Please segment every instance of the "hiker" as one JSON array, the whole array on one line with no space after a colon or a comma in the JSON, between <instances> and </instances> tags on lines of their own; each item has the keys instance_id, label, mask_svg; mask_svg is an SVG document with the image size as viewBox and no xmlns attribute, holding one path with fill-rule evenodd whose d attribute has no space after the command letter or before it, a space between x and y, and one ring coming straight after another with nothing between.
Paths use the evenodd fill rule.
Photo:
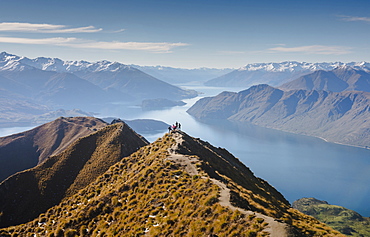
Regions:
<instances>
[{"instance_id":1,"label":"hiker","mask_svg":"<svg viewBox=\"0 0 370 237\"><path fill-rule=\"evenodd\" d=\"M174 125L172 125L172 130L176 130L177 127Z\"/></svg>"},{"instance_id":2,"label":"hiker","mask_svg":"<svg viewBox=\"0 0 370 237\"><path fill-rule=\"evenodd\" d=\"M172 130L171 124L168 128L169 132L170 134Z\"/></svg>"},{"instance_id":3,"label":"hiker","mask_svg":"<svg viewBox=\"0 0 370 237\"><path fill-rule=\"evenodd\" d=\"M181 125L182 124L178 123L178 129L181 130Z\"/></svg>"}]
</instances>

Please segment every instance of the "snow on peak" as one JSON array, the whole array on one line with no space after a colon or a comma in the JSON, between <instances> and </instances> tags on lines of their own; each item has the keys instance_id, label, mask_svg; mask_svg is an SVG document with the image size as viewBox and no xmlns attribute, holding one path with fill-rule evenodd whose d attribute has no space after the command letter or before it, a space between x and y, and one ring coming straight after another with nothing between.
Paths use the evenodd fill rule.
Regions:
<instances>
[{"instance_id":1,"label":"snow on peak","mask_svg":"<svg viewBox=\"0 0 370 237\"><path fill-rule=\"evenodd\" d=\"M278 72L297 72L304 71L327 70L332 70L339 67L346 66L357 68L363 70L370 70L370 64L365 62L357 63L349 63L335 62L325 63L327 62L321 63L311 63L303 62L289 61L278 63L259 63L249 64L236 70L241 71L255 71Z\"/></svg>"}]
</instances>

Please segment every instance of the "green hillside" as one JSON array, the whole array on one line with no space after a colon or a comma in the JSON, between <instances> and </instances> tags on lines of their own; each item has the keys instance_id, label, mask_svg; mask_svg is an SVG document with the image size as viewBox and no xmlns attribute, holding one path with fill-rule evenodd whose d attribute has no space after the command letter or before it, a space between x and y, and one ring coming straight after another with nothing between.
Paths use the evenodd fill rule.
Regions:
<instances>
[{"instance_id":1,"label":"green hillside","mask_svg":"<svg viewBox=\"0 0 370 237\"><path fill-rule=\"evenodd\" d=\"M341 206L331 205L324 201L320 201L316 199L312 198L303 198L298 200L293 203L293 207L308 215L310 215L325 223L335 229L348 236L361 237L370 236L370 218L366 217L363 217L358 213L352 210L347 209Z\"/></svg>"}]
</instances>

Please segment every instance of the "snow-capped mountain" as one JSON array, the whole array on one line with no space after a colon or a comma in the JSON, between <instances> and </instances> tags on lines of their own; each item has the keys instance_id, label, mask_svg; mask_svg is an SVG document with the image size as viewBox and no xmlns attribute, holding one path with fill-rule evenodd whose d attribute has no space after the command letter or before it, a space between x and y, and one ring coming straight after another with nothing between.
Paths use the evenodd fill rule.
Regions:
<instances>
[{"instance_id":1,"label":"snow-capped mountain","mask_svg":"<svg viewBox=\"0 0 370 237\"><path fill-rule=\"evenodd\" d=\"M229 86L242 87L246 88L253 85L260 84L268 84L274 86L278 86L282 84L293 80L301 76L320 70L330 71L340 67L350 67L359 70L370 72L370 63L366 62L352 62L348 63L338 62L309 63L305 62L287 61L286 62L276 63L259 63L249 64L224 75L205 82L205 85L212 86Z\"/></svg>"},{"instance_id":2,"label":"snow-capped mountain","mask_svg":"<svg viewBox=\"0 0 370 237\"><path fill-rule=\"evenodd\" d=\"M29 69L31 67L46 71L64 72L68 72L73 73L81 71L93 72L106 71L115 72L121 69L127 70L133 68L132 66L126 65L116 62L112 62L104 60L96 62L78 61L64 61L60 59L56 58L50 58L40 57L32 59L25 57L21 57L3 52L0 55L0 71L5 70L16 70L20 71L25 69L25 68Z\"/></svg>"},{"instance_id":3,"label":"snow-capped mountain","mask_svg":"<svg viewBox=\"0 0 370 237\"><path fill-rule=\"evenodd\" d=\"M333 62L313 63L303 62L289 61L278 63L259 63L249 64L236 70L239 71L258 71L281 72L288 72L286 71L293 72L304 71L309 70L307 71L326 70L332 70L339 67L345 66L349 66L356 69L365 70L370 70L370 63L364 62L352 62L348 63L338 62Z\"/></svg>"},{"instance_id":4,"label":"snow-capped mountain","mask_svg":"<svg viewBox=\"0 0 370 237\"><path fill-rule=\"evenodd\" d=\"M46 83L51 84L50 79L58 78L58 82L67 78L71 83L83 81L91 83L103 90L108 91L110 95L116 95L115 97L122 95L121 99L131 97L139 101L144 99L165 98L175 100L179 100L196 96L197 92L182 89L160 80L131 66L122 64L117 62L112 62L104 60L96 62L78 61L66 61L56 58L50 58L40 57L32 59L2 52L0 55L0 75L34 89L40 90L44 89ZM63 74L63 76L57 76L53 74ZM0 89L3 84L0 80ZM87 85L80 90L88 88ZM64 89L64 84L59 86Z\"/></svg>"},{"instance_id":5,"label":"snow-capped mountain","mask_svg":"<svg viewBox=\"0 0 370 237\"><path fill-rule=\"evenodd\" d=\"M229 68L222 69L212 68L198 68L192 69L176 68L160 66L151 66L127 65L117 62L112 62L105 60L96 62L80 61L66 61L56 58L52 58L40 57L33 59L25 57L21 57L3 52L0 55L0 71L5 70L20 71L31 67L46 71L65 72L74 73L79 75L94 72L115 72L133 70L139 70L168 83L173 84L182 84L191 81L203 82L225 74L233 70Z\"/></svg>"}]
</instances>

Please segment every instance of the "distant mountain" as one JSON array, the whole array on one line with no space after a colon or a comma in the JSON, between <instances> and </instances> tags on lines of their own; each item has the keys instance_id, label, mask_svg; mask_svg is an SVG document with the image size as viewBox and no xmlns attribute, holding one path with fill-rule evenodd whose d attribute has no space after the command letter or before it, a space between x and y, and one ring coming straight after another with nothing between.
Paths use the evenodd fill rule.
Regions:
<instances>
[{"instance_id":1,"label":"distant mountain","mask_svg":"<svg viewBox=\"0 0 370 237\"><path fill-rule=\"evenodd\" d=\"M361 237L370 236L370 217L363 217L358 213L352 210L347 209L343 207L329 204L325 201L321 201L314 198L304 198L294 201L292 207L308 215L312 216L344 234L348 236Z\"/></svg>"},{"instance_id":2,"label":"distant mountain","mask_svg":"<svg viewBox=\"0 0 370 237\"><path fill-rule=\"evenodd\" d=\"M32 117L40 115L48 112L51 110L48 106L41 104L41 103L16 93L0 88L0 127L4 126L20 126L24 125L24 120L28 120Z\"/></svg>"},{"instance_id":3,"label":"distant mountain","mask_svg":"<svg viewBox=\"0 0 370 237\"><path fill-rule=\"evenodd\" d=\"M12 175L0 184L0 211L1 215L0 224L1 227L23 223L33 219L51 207L60 203L63 198L70 197L91 183L99 176L108 170L110 166L136 151L141 147L147 145L147 141L122 122L104 127L97 131L86 136L76 139L72 142L68 142L71 134L66 133L68 129L64 126L70 126L64 121L56 121L62 126L57 132L55 146L67 146L62 152L48 158L43 162L33 168ZM40 132L35 135L34 140L41 139L41 144L46 143L49 138L47 135L57 129L52 127L50 131ZM105 124L95 119L85 122L81 121L82 130L88 130L89 125L93 129L99 127L92 124L100 122L103 127ZM26 147L19 146L10 149L6 156L21 149L26 149ZM70 129L76 129L73 124ZM51 149L56 149L52 145Z\"/></svg>"},{"instance_id":4,"label":"distant mountain","mask_svg":"<svg viewBox=\"0 0 370 237\"><path fill-rule=\"evenodd\" d=\"M31 130L5 137L0 137L0 182L14 173L28 169L40 164L50 156L55 155L63 151L68 146L79 138L90 134L108 125L100 119L89 117L64 118L62 117L51 122L42 125Z\"/></svg>"},{"instance_id":5,"label":"distant mountain","mask_svg":"<svg viewBox=\"0 0 370 237\"><path fill-rule=\"evenodd\" d=\"M279 87L279 88L287 90L292 89L315 90L324 90L337 92L344 91L351 91L353 90L370 92L370 73L363 70L359 70L348 66L343 66L335 69L331 71L327 71L319 70L307 75L299 77L299 78L290 82L286 83Z\"/></svg>"},{"instance_id":6,"label":"distant mountain","mask_svg":"<svg viewBox=\"0 0 370 237\"><path fill-rule=\"evenodd\" d=\"M186 104L185 102L181 101L175 101L162 98L159 98L157 99L143 100L141 106L143 110L156 110L173 107L178 106L182 106Z\"/></svg>"},{"instance_id":7,"label":"distant mountain","mask_svg":"<svg viewBox=\"0 0 370 237\"><path fill-rule=\"evenodd\" d=\"M33 100L41 104L47 105L51 107L69 109L79 108L84 109L92 109L97 106L97 105L120 100L133 100L133 98L123 93L113 93L76 76L70 73L59 73L51 71L45 71L35 68L28 68L22 69L19 63L17 70L0 70L0 87L14 93L21 94L24 98L24 100ZM11 100L13 97L9 97Z\"/></svg>"},{"instance_id":8,"label":"distant mountain","mask_svg":"<svg viewBox=\"0 0 370 237\"><path fill-rule=\"evenodd\" d=\"M169 124L166 123L158 120L150 119L142 119L126 120L122 120L118 118L110 117L106 117L108 118L101 118L105 121L109 123L113 123L117 122L122 121L127 124L136 132L141 134L144 133L162 132L167 131Z\"/></svg>"},{"instance_id":9,"label":"distant mountain","mask_svg":"<svg viewBox=\"0 0 370 237\"><path fill-rule=\"evenodd\" d=\"M156 98L181 99L194 97L198 94L194 91L184 90L153 77L133 67L116 62L102 61L92 63L85 61L66 61L56 58L46 58L42 57L31 59L25 57L21 57L3 52L0 55L0 72L5 71L7 75L26 71L26 76L33 70L51 73L63 73L63 75L71 74L90 82L102 89L109 91L107 98L113 94L122 96L121 100L127 100L127 95L139 100ZM99 98L106 98L102 97L95 96ZM35 84L35 87L40 86ZM29 81L31 80L26 77Z\"/></svg>"},{"instance_id":10,"label":"distant mountain","mask_svg":"<svg viewBox=\"0 0 370 237\"><path fill-rule=\"evenodd\" d=\"M258 84L268 84L272 86L278 86L282 84L293 80L299 77L313 72L319 70L329 71L342 66L348 66L358 70L370 71L370 63L364 62L358 62L344 63L340 62L330 63L310 63L304 62L286 61L288 62L274 63L260 63L250 64L219 77L210 80L204 83L208 86L231 87L249 87Z\"/></svg>"},{"instance_id":11,"label":"distant mountain","mask_svg":"<svg viewBox=\"0 0 370 237\"><path fill-rule=\"evenodd\" d=\"M42 236L48 235L59 236L95 236L99 235L116 236L264 236L342 236L341 234L313 218L305 215L292 208L280 193L265 181L254 176L250 170L226 150L214 147L207 142L191 137L180 130L167 134L153 143L141 148L129 156L122 158L84 188L73 195L67 195L60 203L39 215L36 219L24 224L0 230L0 235L24 233ZM0 185L0 203L3 213L1 221L3 226L10 223L5 221L37 210L51 200L57 200L54 196L66 191L67 185L72 182L81 163L92 168L107 164L107 159L119 153L122 148L138 148L138 144L128 143L121 139L120 125L113 124L89 136L81 139L54 160L66 161L62 164L57 162L52 164L50 159L38 168L17 175ZM37 200L36 205L25 209L29 197L31 201ZM95 174L92 170L82 169L91 174Z\"/></svg>"},{"instance_id":12,"label":"distant mountain","mask_svg":"<svg viewBox=\"0 0 370 237\"><path fill-rule=\"evenodd\" d=\"M195 83L204 82L213 78L221 76L230 72L235 69L227 68L220 69L214 68L196 68L192 69L176 68L160 66L147 66L131 65L134 67L146 73L166 82L172 84L183 84L191 82Z\"/></svg>"},{"instance_id":13,"label":"distant mountain","mask_svg":"<svg viewBox=\"0 0 370 237\"><path fill-rule=\"evenodd\" d=\"M344 92L337 92L298 90L285 91L266 85L258 85L238 93L230 92L223 92L214 97L209 97L201 99L194 104L187 112L198 119L225 119L245 123L250 123L261 126L290 132L320 137L332 142L334 142L363 147L370 147L370 120L368 120L370 113L370 93L350 91Z\"/></svg>"}]
</instances>

